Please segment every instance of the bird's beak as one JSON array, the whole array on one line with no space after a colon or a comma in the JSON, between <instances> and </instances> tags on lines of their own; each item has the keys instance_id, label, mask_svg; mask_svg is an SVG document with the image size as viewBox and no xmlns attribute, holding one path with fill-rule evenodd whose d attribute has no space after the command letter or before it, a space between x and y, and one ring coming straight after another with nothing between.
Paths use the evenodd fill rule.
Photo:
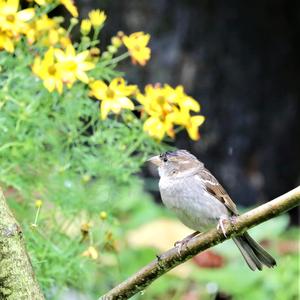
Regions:
<instances>
[{"instance_id":1,"label":"bird's beak","mask_svg":"<svg viewBox=\"0 0 300 300\"><path fill-rule=\"evenodd\" d=\"M159 155L155 156L154 156L148 159L147 161L148 161L156 165L156 166L160 166L161 164L161 160L159 156Z\"/></svg>"}]
</instances>

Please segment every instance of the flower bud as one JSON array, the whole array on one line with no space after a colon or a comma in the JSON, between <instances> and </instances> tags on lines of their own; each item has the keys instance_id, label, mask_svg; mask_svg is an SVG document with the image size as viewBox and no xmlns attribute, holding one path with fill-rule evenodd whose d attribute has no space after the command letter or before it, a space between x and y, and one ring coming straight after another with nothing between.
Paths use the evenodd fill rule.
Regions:
<instances>
[{"instance_id":1,"label":"flower bud","mask_svg":"<svg viewBox=\"0 0 300 300\"><path fill-rule=\"evenodd\" d=\"M80 31L82 35L88 35L90 33L92 25L91 21L88 19L83 19L81 22Z\"/></svg>"},{"instance_id":2,"label":"flower bud","mask_svg":"<svg viewBox=\"0 0 300 300\"><path fill-rule=\"evenodd\" d=\"M100 54L100 49L96 47L92 47L90 50L90 53L91 57L98 57Z\"/></svg>"},{"instance_id":3,"label":"flower bud","mask_svg":"<svg viewBox=\"0 0 300 300\"><path fill-rule=\"evenodd\" d=\"M89 174L84 174L82 177L82 181L86 183L90 181L91 177Z\"/></svg>"},{"instance_id":4,"label":"flower bud","mask_svg":"<svg viewBox=\"0 0 300 300\"><path fill-rule=\"evenodd\" d=\"M72 17L70 20L71 25L75 26L76 25L77 25L79 21L78 20L77 18Z\"/></svg>"},{"instance_id":5,"label":"flower bud","mask_svg":"<svg viewBox=\"0 0 300 300\"><path fill-rule=\"evenodd\" d=\"M101 211L99 215L100 219L103 220L103 221L107 219L107 212L103 211Z\"/></svg>"},{"instance_id":6,"label":"flower bud","mask_svg":"<svg viewBox=\"0 0 300 300\"><path fill-rule=\"evenodd\" d=\"M112 54L115 54L117 52L117 48L115 46L111 45L110 44L107 48L108 52Z\"/></svg>"},{"instance_id":7,"label":"flower bud","mask_svg":"<svg viewBox=\"0 0 300 300\"><path fill-rule=\"evenodd\" d=\"M111 38L111 44L117 48L121 47L122 43L122 41L120 37L116 36L115 36Z\"/></svg>"},{"instance_id":8,"label":"flower bud","mask_svg":"<svg viewBox=\"0 0 300 300\"><path fill-rule=\"evenodd\" d=\"M35 207L39 208L43 205L43 201L39 199L35 201Z\"/></svg>"}]
</instances>

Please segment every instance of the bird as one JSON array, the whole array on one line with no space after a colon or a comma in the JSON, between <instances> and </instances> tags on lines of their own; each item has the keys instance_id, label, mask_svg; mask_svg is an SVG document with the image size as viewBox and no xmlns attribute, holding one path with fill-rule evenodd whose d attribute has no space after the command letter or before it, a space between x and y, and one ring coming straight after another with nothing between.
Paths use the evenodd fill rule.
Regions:
<instances>
[{"instance_id":1,"label":"bird","mask_svg":"<svg viewBox=\"0 0 300 300\"><path fill-rule=\"evenodd\" d=\"M236 205L222 186L209 170L205 168L204 164L193 155L186 150L176 150L170 151L152 157L147 160L157 166L160 178L159 183L159 188L162 201L166 207L175 213L182 223L196 232L179 242L175 243L175 246L181 246L200 233L216 227L221 229L226 238L223 222L239 215ZM250 236L248 232L245 232L232 238L242 255L251 270L262 270L264 266L271 268L276 266L276 261L269 253Z\"/></svg>"}]
</instances>

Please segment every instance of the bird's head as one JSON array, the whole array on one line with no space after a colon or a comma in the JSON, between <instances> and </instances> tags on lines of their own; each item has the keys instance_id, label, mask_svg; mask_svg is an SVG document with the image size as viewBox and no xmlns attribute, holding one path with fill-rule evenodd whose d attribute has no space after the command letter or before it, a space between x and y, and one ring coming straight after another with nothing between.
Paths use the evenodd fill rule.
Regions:
<instances>
[{"instance_id":1,"label":"bird's head","mask_svg":"<svg viewBox=\"0 0 300 300\"><path fill-rule=\"evenodd\" d=\"M160 177L169 176L176 177L180 177L204 165L193 155L185 150L176 150L174 151L168 151L159 155L151 157L151 158L147 160L159 167L158 168Z\"/></svg>"}]
</instances>

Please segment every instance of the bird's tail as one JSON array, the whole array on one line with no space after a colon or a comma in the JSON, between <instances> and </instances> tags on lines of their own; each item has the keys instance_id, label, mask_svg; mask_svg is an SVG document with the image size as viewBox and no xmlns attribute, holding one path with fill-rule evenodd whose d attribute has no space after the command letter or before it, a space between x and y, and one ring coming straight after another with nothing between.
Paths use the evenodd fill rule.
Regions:
<instances>
[{"instance_id":1,"label":"bird's tail","mask_svg":"<svg viewBox=\"0 0 300 300\"><path fill-rule=\"evenodd\" d=\"M243 256L249 267L253 271L257 269L262 270L263 265L264 265L270 268L276 266L276 262L274 258L261 246L246 232L243 235L237 236L233 238L234 241Z\"/></svg>"}]
</instances>

